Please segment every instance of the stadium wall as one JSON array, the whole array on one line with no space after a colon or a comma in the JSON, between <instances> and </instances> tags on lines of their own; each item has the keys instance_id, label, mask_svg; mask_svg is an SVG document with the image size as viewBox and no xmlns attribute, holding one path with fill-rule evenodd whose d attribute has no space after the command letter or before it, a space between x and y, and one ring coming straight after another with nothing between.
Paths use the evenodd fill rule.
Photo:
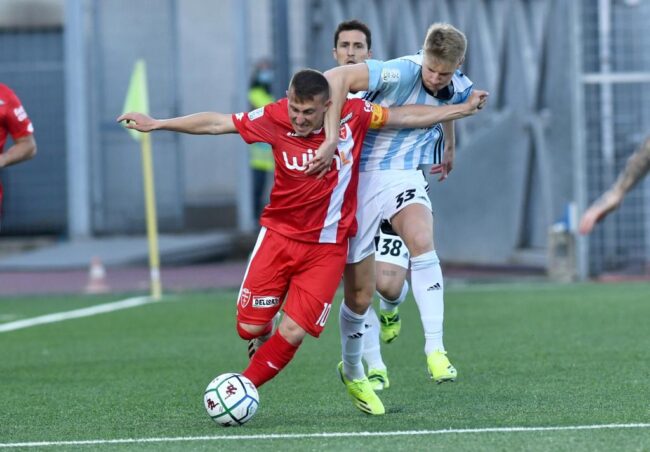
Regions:
<instances>
[{"instance_id":1,"label":"stadium wall","mask_svg":"<svg viewBox=\"0 0 650 452\"><path fill-rule=\"evenodd\" d=\"M440 255L447 261L463 263L547 265L549 228L558 223L570 229L576 240L578 273L581 277L609 272L650 273L650 215L647 209L650 184L647 180L629 194L622 206L587 239L575 236L575 217L568 212L580 212L612 183L628 158L650 132L647 104L650 80L649 38L645 30L650 19L650 2L622 0L501 0L384 2L368 0L311 0L305 17L309 25L306 34L307 64L324 70L334 64L331 55L333 30L340 21L356 18L368 23L373 33L373 57L383 60L417 52L429 24L439 21L450 22L465 32L470 43L463 69L476 85L491 92L489 107L482 115L457 122L458 148L455 167L448 180L441 184L431 177L431 198L436 218L436 240Z\"/></svg>"},{"instance_id":2,"label":"stadium wall","mask_svg":"<svg viewBox=\"0 0 650 452\"><path fill-rule=\"evenodd\" d=\"M568 205L575 203L579 210L605 190L650 129L647 103L650 66L646 25L650 19L650 2L615 0L543 0L454 0L393 2L364 0L138 0L2 0L0 10L0 78L17 89L35 123L40 153L35 160L2 173L7 187L3 234L66 234L83 209L70 202L70 191L79 196L76 169L88 180L80 197L89 213L87 235L137 233L144 231L144 212L138 147L113 121L121 111L134 60L145 57L148 65L151 113L162 118L203 110L238 111L247 109L244 90L251 65L264 56L287 62L286 74L306 66L324 70L332 66L332 34L337 22L355 17L368 23L373 31L373 51L376 58L387 59L419 50L427 26L434 21L449 21L465 31L470 41L464 69L477 86L491 91L490 107L481 115L457 122L458 151L454 171L444 184L431 179L437 246L445 261L493 264L546 264L548 227L565 218ZM241 160L247 149L237 137L196 137L161 133L154 136L155 170L161 231L181 232L200 227L234 226L246 169ZM647 208L650 185L646 180L628 196L622 207L579 247L581 264L592 274L613 271L647 272L650 255L650 215ZM74 89L86 112L86 129L64 119ZM86 51L64 59L64 40L73 31L83 38ZM84 17L76 24L67 23L64 11L76 6ZM76 64L85 86L65 85ZM273 23L286 23L286 30L276 30Z\"/></svg>"}]
</instances>

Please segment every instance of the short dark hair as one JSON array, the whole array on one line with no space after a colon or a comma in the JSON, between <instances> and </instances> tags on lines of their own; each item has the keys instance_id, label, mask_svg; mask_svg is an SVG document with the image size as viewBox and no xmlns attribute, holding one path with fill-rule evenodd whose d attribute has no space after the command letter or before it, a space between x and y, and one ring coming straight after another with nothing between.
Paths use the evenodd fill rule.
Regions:
<instances>
[{"instance_id":1,"label":"short dark hair","mask_svg":"<svg viewBox=\"0 0 650 452\"><path fill-rule=\"evenodd\" d=\"M360 31L365 34L368 49L370 50L372 41L370 28L364 23L358 20L354 19L347 21L341 22L337 27L334 36L334 48L336 48L338 43L340 33L344 31L349 31L356 30Z\"/></svg>"},{"instance_id":2,"label":"short dark hair","mask_svg":"<svg viewBox=\"0 0 650 452\"><path fill-rule=\"evenodd\" d=\"M326 100L330 98L330 90L328 82L324 75L319 71L312 69L304 69L295 73L290 82L289 89L293 89L293 93L298 101L306 101L311 100L320 95L324 95Z\"/></svg>"}]
</instances>

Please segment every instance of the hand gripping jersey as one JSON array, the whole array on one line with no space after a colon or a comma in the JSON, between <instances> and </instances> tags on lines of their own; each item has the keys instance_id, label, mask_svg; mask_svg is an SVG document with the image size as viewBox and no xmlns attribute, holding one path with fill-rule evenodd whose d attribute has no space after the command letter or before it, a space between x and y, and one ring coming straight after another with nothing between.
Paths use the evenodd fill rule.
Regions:
<instances>
[{"instance_id":1,"label":"hand gripping jersey","mask_svg":"<svg viewBox=\"0 0 650 452\"><path fill-rule=\"evenodd\" d=\"M7 136L11 135L14 140L33 133L33 126L18 98L10 88L5 85L0 83L0 153L2 153L6 142ZM0 203L2 199L2 186L0 183Z\"/></svg>"},{"instance_id":2,"label":"hand gripping jersey","mask_svg":"<svg viewBox=\"0 0 650 452\"><path fill-rule=\"evenodd\" d=\"M275 163L274 183L270 196L270 202L263 211L260 221L262 226L298 241L321 243L340 243L356 233L356 213L359 160L363 140L369 128L383 127L388 117L388 110L360 99L347 100L342 110L338 147L332 163L332 169L321 179L303 174L325 136L322 128L305 137L296 135L288 117L288 103L286 98L248 113L233 114L233 121L239 133L247 143L264 142L271 144Z\"/></svg>"},{"instance_id":3,"label":"hand gripping jersey","mask_svg":"<svg viewBox=\"0 0 650 452\"><path fill-rule=\"evenodd\" d=\"M451 84L434 97L425 90L421 80L422 53L383 62L376 60L366 60L369 72L369 89L363 98L369 101L387 107L414 104L422 104L434 106L463 103L471 92L473 84L465 75L458 71L452 76ZM431 128L390 130L370 130L365 139L360 166L360 171L371 171L391 169L416 169L421 164L429 164L439 161L442 148L442 129L439 124Z\"/></svg>"}]
</instances>

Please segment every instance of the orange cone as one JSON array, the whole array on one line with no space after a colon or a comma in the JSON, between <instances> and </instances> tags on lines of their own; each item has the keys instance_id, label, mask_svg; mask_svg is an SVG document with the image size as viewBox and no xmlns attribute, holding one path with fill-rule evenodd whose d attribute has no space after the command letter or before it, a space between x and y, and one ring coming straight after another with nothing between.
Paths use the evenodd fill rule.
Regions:
<instances>
[{"instance_id":1,"label":"orange cone","mask_svg":"<svg viewBox=\"0 0 650 452\"><path fill-rule=\"evenodd\" d=\"M99 257L93 257L89 270L88 282L85 288L85 293L90 294L97 294L106 293L110 291L109 287L106 280L106 271Z\"/></svg>"}]
</instances>

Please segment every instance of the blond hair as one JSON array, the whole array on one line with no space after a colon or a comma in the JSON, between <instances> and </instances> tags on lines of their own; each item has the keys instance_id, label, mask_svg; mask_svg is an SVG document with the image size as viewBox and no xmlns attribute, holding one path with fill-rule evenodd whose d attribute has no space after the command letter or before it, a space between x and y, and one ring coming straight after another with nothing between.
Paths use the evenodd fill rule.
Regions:
<instances>
[{"instance_id":1,"label":"blond hair","mask_svg":"<svg viewBox=\"0 0 650 452\"><path fill-rule=\"evenodd\" d=\"M425 55L447 62L457 64L461 62L464 58L467 45L467 40L464 34L459 30L450 24L444 23L434 23L428 28L423 48Z\"/></svg>"}]
</instances>

